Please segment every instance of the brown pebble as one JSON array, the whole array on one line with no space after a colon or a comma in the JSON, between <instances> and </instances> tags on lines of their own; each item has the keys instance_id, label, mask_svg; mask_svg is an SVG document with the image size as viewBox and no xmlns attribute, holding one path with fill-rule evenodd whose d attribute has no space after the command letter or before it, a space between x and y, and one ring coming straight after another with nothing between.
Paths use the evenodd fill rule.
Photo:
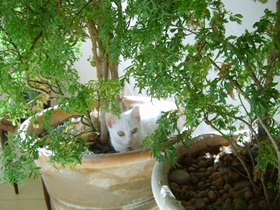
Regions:
<instances>
[{"instance_id":1,"label":"brown pebble","mask_svg":"<svg viewBox=\"0 0 280 210\"><path fill-rule=\"evenodd\" d=\"M219 171L223 174L227 174L231 172L231 169L229 167L225 166L223 167L219 167L218 170Z\"/></svg>"},{"instance_id":2,"label":"brown pebble","mask_svg":"<svg viewBox=\"0 0 280 210\"><path fill-rule=\"evenodd\" d=\"M202 155L197 157L197 161L199 162L201 160L205 160L205 158L203 154Z\"/></svg>"},{"instance_id":3,"label":"brown pebble","mask_svg":"<svg viewBox=\"0 0 280 210\"><path fill-rule=\"evenodd\" d=\"M191 198L190 203L193 205L195 205L196 199L195 198Z\"/></svg>"},{"instance_id":4,"label":"brown pebble","mask_svg":"<svg viewBox=\"0 0 280 210\"><path fill-rule=\"evenodd\" d=\"M226 193L221 196L225 199L226 199L230 198L230 195Z\"/></svg>"},{"instance_id":5,"label":"brown pebble","mask_svg":"<svg viewBox=\"0 0 280 210\"><path fill-rule=\"evenodd\" d=\"M197 170L193 167L191 166L187 168L187 171L190 172L195 172Z\"/></svg>"},{"instance_id":6,"label":"brown pebble","mask_svg":"<svg viewBox=\"0 0 280 210\"><path fill-rule=\"evenodd\" d=\"M214 159L212 158L210 158L206 160L207 166L208 167L212 166L214 163Z\"/></svg>"},{"instance_id":7,"label":"brown pebble","mask_svg":"<svg viewBox=\"0 0 280 210\"><path fill-rule=\"evenodd\" d=\"M210 187L211 190L217 190L217 187L212 185Z\"/></svg>"},{"instance_id":8,"label":"brown pebble","mask_svg":"<svg viewBox=\"0 0 280 210\"><path fill-rule=\"evenodd\" d=\"M213 171L212 176L214 179L219 179L221 176L222 178L222 176L221 172L214 172Z\"/></svg>"},{"instance_id":9,"label":"brown pebble","mask_svg":"<svg viewBox=\"0 0 280 210\"><path fill-rule=\"evenodd\" d=\"M232 199L231 198L227 198L227 200L226 198L224 203L227 205L231 205L232 203Z\"/></svg>"},{"instance_id":10,"label":"brown pebble","mask_svg":"<svg viewBox=\"0 0 280 210\"><path fill-rule=\"evenodd\" d=\"M233 187L229 184L225 184L224 187L225 192L229 192L229 190Z\"/></svg>"},{"instance_id":11,"label":"brown pebble","mask_svg":"<svg viewBox=\"0 0 280 210\"><path fill-rule=\"evenodd\" d=\"M188 183L190 179L190 177L189 173L183 170L175 170L171 172L169 176L170 181L173 182L177 183L179 185L183 185Z\"/></svg>"},{"instance_id":12,"label":"brown pebble","mask_svg":"<svg viewBox=\"0 0 280 210\"><path fill-rule=\"evenodd\" d=\"M195 163L190 166L193 167L196 169L200 168L196 165L198 164L196 164Z\"/></svg>"},{"instance_id":13,"label":"brown pebble","mask_svg":"<svg viewBox=\"0 0 280 210\"><path fill-rule=\"evenodd\" d=\"M196 196L196 192L192 191L188 191L186 194L187 197L192 197L190 198L194 199L192 198ZM194 203L195 202L191 203L194 204Z\"/></svg>"},{"instance_id":14,"label":"brown pebble","mask_svg":"<svg viewBox=\"0 0 280 210\"><path fill-rule=\"evenodd\" d=\"M198 184L198 186L197 186L199 190L204 190L206 186L204 182L202 181L201 180Z\"/></svg>"},{"instance_id":15,"label":"brown pebble","mask_svg":"<svg viewBox=\"0 0 280 210\"><path fill-rule=\"evenodd\" d=\"M239 173L235 172L231 172L230 175L231 180L234 182L235 182L239 181L241 177Z\"/></svg>"},{"instance_id":16,"label":"brown pebble","mask_svg":"<svg viewBox=\"0 0 280 210\"><path fill-rule=\"evenodd\" d=\"M207 166L207 162L204 160L200 160L197 165L198 165L199 168L206 168Z\"/></svg>"},{"instance_id":17,"label":"brown pebble","mask_svg":"<svg viewBox=\"0 0 280 210\"><path fill-rule=\"evenodd\" d=\"M234 188L237 190L241 190L247 187L251 187L251 184L249 180L245 179L243 180L241 180L237 182L234 184Z\"/></svg>"},{"instance_id":18,"label":"brown pebble","mask_svg":"<svg viewBox=\"0 0 280 210\"><path fill-rule=\"evenodd\" d=\"M185 208L189 210L196 210L196 207L192 205L186 205Z\"/></svg>"},{"instance_id":19,"label":"brown pebble","mask_svg":"<svg viewBox=\"0 0 280 210\"><path fill-rule=\"evenodd\" d=\"M203 191L198 192L198 194L197 194L200 198L204 198L208 196L208 195L207 191L203 190Z\"/></svg>"},{"instance_id":20,"label":"brown pebble","mask_svg":"<svg viewBox=\"0 0 280 210\"><path fill-rule=\"evenodd\" d=\"M250 200L249 203L249 204L258 203L260 201L256 198L254 198Z\"/></svg>"},{"instance_id":21,"label":"brown pebble","mask_svg":"<svg viewBox=\"0 0 280 210\"><path fill-rule=\"evenodd\" d=\"M237 197L233 199L233 203L238 203L242 200L241 199Z\"/></svg>"},{"instance_id":22,"label":"brown pebble","mask_svg":"<svg viewBox=\"0 0 280 210\"><path fill-rule=\"evenodd\" d=\"M199 209L205 209L206 206L203 200L204 199L196 199L195 204L196 208Z\"/></svg>"},{"instance_id":23,"label":"brown pebble","mask_svg":"<svg viewBox=\"0 0 280 210\"><path fill-rule=\"evenodd\" d=\"M206 168L204 173L207 178L211 175L211 172L207 171L207 170Z\"/></svg>"},{"instance_id":24,"label":"brown pebble","mask_svg":"<svg viewBox=\"0 0 280 210\"><path fill-rule=\"evenodd\" d=\"M257 203L251 203L253 204L249 204L248 209L249 210L255 210L259 209L259 207Z\"/></svg>"},{"instance_id":25,"label":"brown pebble","mask_svg":"<svg viewBox=\"0 0 280 210\"><path fill-rule=\"evenodd\" d=\"M208 197L204 197L203 200L206 205L209 205L210 203L210 201Z\"/></svg>"},{"instance_id":26,"label":"brown pebble","mask_svg":"<svg viewBox=\"0 0 280 210\"><path fill-rule=\"evenodd\" d=\"M204 173L205 176L206 169L204 168L199 168L198 171Z\"/></svg>"},{"instance_id":27,"label":"brown pebble","mask_svg":"<svg viewBox=\"0 0 280 210\"><path fill-rule=\"evenodd\" d=\"M174 188L172 187L177 188L179 187L177 183L172 182L170 182L169 186L170 184L170 187Z\"/></svg>"},{"instance_id":28,"label":"brown pebble","mask_svg":"<svg viewBox=\"0 0 280 210\"><path fill-rule=\"evenodd\" d=\"M198 182L198 178L195 176L191 176L190 181L193 185L197 184Z\"/></svg>"},{"instance_id":29,"label":"brown pebble","mask_svg":"<svg viewBox=\"0 0 280 210\"><path fill-rule=\"evenodd\" d=\"M199 172L194 174L196 175L195 176L200 180L204 179L204 173Z\"/></svg>"},{"instance_id":30,"label":"brown pebble","mask_svg":"<svg viewBox=\"0 0 280 210\"><path fill-rule=\"evenodd\" d=\"M194 189L194 187L192 186L183 185L188 187L186 187L186 190L191 191L195 190Z\"/></svg>"},{"instance_id":31,"label":"brown pebble","mask_svg":"<svg viewBox=\"0 0 280 210\"><path fill-rule=\"evenodd\" d=\"M208 197L211 202L215 202L217 198L215 192L211 190L208 192Z\"/></svg>"},{"instance_id":32,"label":"brown pebble","mask_svg":"<svg viewBox=\"0 0 280 210\"><path fill-rule=\"evenodd\" d=\"M215 204L219 206L223 205L224 203L224 199L221 197L220 197L216 200Z\"/></svg>"},{"instance_id":33,"label":"brown pebble","mask_svg":"<svg viewBox=\"0 0 280 210\"><path fill-rule=\"evenodd\" d=\"M254 195L252 191L246 191L244 194L244 198L247 202L253 198L254 198Z\"/></svg>"},{"instance_id":34,"label":"brown pebble","mask_svg":"<svg viewBox=\"0 0 280 210\"><path fill-rule=\"evenodd\" d=\"M220 196L223 196L225 194L225 190L224 189L220 189L219 192Z\"/></svg>"},{"instance_id":35,"label":"brown pebble","mask_svg":"<svg viewBox=\"0 0 280 210\"><path fill-rule=\"evenodd\" d=\"M210 188L211 186L211 180L206 180L206 184L205 182L207 188Z\"/></svg>"},{"instance_id":36,"label":"brown pebble","mask_svg":"<svg viewBox=\"0 0 280 210\"><path fill-rule=\"evenodd\" d=\"M193 160L192 157L188 156L187 155L184 159L184 163L187 165L189 165L193 164Z\"/></svg>"},{"instance_id":37,"label":"brown pebble","mask_svg":"<svg viewBox=\"0 0 280 210\"><path fill-rule=\"evenodd\" d=\"M220 178L212 182L212 185L217 186L223 186L224 184L224 182L222 178Z\"/></svg>"}]
</instances>

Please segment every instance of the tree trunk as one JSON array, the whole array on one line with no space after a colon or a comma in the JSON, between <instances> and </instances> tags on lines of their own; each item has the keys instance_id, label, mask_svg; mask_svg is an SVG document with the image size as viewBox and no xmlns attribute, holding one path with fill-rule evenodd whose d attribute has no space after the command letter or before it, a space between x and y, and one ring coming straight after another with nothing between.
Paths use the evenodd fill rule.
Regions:
<instances>
[{"instance_id":1,"label":"tree trunk","mask_svg":"<svg viewBox=\"0 0 280 210\"><path fill-rule=\"evenodd\" d=\"M92 44L92 48L93 58L94 60L97 73L97 79L100 80L108 80L108 74L109 70L108 66L107 59L104 59L104 56L102 50L100 49L102 46L101 40L98 39L98 31L94 22L90 20L86 21ZM108 143L109 139L108 130L106 125L105 116L105 111L101 108L99 107L100 111L99 109L100 131L100 137L102 142L104 143ZM100 99L99 97L100 104L103 104L102 100L102 96Z\"/></svg>"},{"instance_id":2,"label":"tree trunk","mask_svg":"<svg viewBox=\"0 0 280 210\"><path fill-rule=\"evenodd\" d=\"M95 22L91 20L86 21L92 44L92 51L96 68L98 81L99 80L107 81L110 79L119 79L118 68L118 64L116 63L111 63L110 64L108 55L104 52L104 50L102 46L102 42L98 37L98 32L97 27ZM109 135L108 130L105 119L105 110L103 110L101 106L99 112L100 113L99 117L100 121L100 130L101 128L100 135L101 141L104 143L109 143ZM102 99L102 95L99 99L100 100L100 104L103 104L107 103ZM119 102L121 101L121 98L118 94L116 97L116 101ZM114 36L110 34L112 39L113 37Z\"/></svg>"}]
</instances>

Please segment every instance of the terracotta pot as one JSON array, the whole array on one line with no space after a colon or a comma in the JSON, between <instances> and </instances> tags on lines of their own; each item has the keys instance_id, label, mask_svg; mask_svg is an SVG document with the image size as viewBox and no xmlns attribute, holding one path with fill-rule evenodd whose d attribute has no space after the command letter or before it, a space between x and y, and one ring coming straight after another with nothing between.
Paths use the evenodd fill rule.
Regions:
<instances>
[{"instance_id":1,"label":"terracotta pot","mask_svg":"<svg viewBox=\"0 0 280 210\"><path fill-rule=\"evenodd\" d=\"M55 209L137 209L155 209L157 206L154 200L151 188L151 175L155 160L150 156L150 152L140 150L123 153L96 155L84 155L82 161L82 165L76 165L75 169L71 168L61 168L54 164L50 164L48 152L44 149L39 150L40 158L35 161L37 166L41 167L42 177L44 181L51 198L51 202ZM58 108L51 118L50 124L54 126L63 121L71 116ZM127 97L126 100L130 107L140 104L150 103L150 99L143 97ZM25 127L28 132L32 132L37 134L43 131L42 127L31 125L28 119L21 127ZM174 104L166 101L162 102L156 101L155 103L167 110L175 108ZM39 122L42 122L44 116L42 112L37 118Z\"/></svg>"},{"instance_id":2,"label":"terracotta pot","mask_svg":"<svg viewBox=\"0 0 280 210\"><path fill-rule=\"evenodd\" d=\"M152 176L152 189L154 197L158 206L162 210L183 210L185 209L175 197L170 189L168 185L168 179L167 175L172 167L168 162L156 162L153 169ZM193 143L190 147L186 148L186 147L182 145L178 146L177 151L177 158L180 159L180 157L186 154L190 154L193 155L201 151L209 151L220 146L227 146L229 142L220 136L212 134L206 134L197 137L193 139Z\"/></svg>"}]
</instances>

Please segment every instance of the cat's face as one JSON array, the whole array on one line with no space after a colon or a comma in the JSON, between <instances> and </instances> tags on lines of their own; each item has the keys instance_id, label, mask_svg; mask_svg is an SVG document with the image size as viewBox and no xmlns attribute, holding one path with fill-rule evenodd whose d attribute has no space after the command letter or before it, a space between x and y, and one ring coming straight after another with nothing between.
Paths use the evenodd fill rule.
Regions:
<instances>
[{"instance_id":1,"label":"cat's face","mask_svg":"<svg viewBox=\"0 0 280 210\"><path fill-rule=\"evenodd\" d=\"M141 122L139 110L139 107L134 107L133 109L128 111L121 114L121 118L119 120L118 117L113 115L109 113L106 113L106 122L110 135L111 142L116 151L125 151L129 149L140 149L141 147L141 143L139 138L141 133Z\"/></svg>"}]
</instances>

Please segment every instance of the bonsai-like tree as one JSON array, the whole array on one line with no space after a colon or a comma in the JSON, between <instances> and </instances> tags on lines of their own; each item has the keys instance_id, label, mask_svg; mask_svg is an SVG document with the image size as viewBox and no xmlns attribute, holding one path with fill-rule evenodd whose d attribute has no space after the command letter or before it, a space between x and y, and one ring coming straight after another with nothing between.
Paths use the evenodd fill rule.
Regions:
<instances>
[{"instance_id":1,"label":"bonsai-like tree","mask_svg":"<svg viewBox=\"0 0 280 210\"><path fill-rule=\"evenodd\" d=\"M99 110L117 109L116 102L125 80L133 76L140 91L144 89L154 98L166 98L172 95L181 111L168 112L159 122L160 126L153 136L146 139L145 145L150 147L155 157L162 160L175 152L174 142L167 140L176 128L178 116L186 116L185 127L186 131L178 136L178 142L191 140L191 135L195 128L203 121L210 125L227 139L234 148L238 147L232 137L238 129L237 124L242 124L247 127L254 138L258 149L257 163L255 168L258 173L252 175L248 172L248 176L255 188L260 187L255 184L254 179L260 180L268 201L267 186L269 182L268 175L277 175L276 189L278 193L274 202L279 198L280 184L279 124L275 119L275 115L279 113L279 91L276 87L275 78L279 73L279 8L280 4L277 0L277 13L267 10L264 16L254 24L253 32L246 31L240 36L227 34L225 24L229 22L242 23L242 16L228 11L221 0L165 0L128 0L124 3L120 0L47 0L43 1L31 0L1 0L0 5L0 76L1 80L0 92L5 94L5 100L1 101L1 115L15 122L32 115L38 111L36 106L53 98L65 109L74 110L86 116L97 98L100 102ZM98 79L84 85L79 83L77 71L73 68L73 64L79 57L79 46L88 37L92 42L92 65L96 67ZM8 148L12 149L13 145L25 149L26 154L20 163L5 158L7 168L13 163L13 169L22 169L22 164L31 163L23 169L34 172L31 162L37 157L36 147L42 146L41 142L25 145L23 140L20 145L11 141ZM128 67L124 79L118 79L118 66L121 57L132 61L132 65ZM27 171L20 173L10 173L10 181L17 182ZM101 113L100 118L102 139L106 139L107 132ZM33 89L38 95L26 101L26 95ZM238 106L228 102L233 99L239 101ZM240 160L246 169L245 161L237 153ZM191 37L194 42L188 43L186 37ZM74 162L82 156L78 156L73 159L67 158ZM11 158L14 153L7 152ZM209 78L210 71L214 76Z\"/></svg>"},{"instance_id":2,"label":"bonsai-like tree","mask_svg":"<svg viewBox=\"0 0 280 210\"><path fill-rule=\"evenodd\" d=\"M280 184L280 156L279 149L280 126L275 116L279 113L279 98L280 92L275 79L279 76L280 60L280 2L277 0L277 13L265 9L264 16L253 24L254 31L245 30L243 34L239 36L227 33L226 26L227 22L242 23L242 15L233 13L227 10L221 0L194 0L188 1L138 1L137 9L130 13L138 18L131 31L130 38L138 43L132 42L131 49L131 57L135 58L127 73L135 78L140 89L145 87L148 94L154 97L163 98L174 96L178 107L182 107L181 111L166 113L165 118L161 119L159 128L152 137L146 139L145 144L152 148L153 155L160 160L165 160L175 153L175 145L166 137L171 135L175 128L178 116L186 115L185 132L178 136L178 141L190 141L194 130L200 123L205 122L228 140L245 169L248 177L255 189L262 189L270 207L279 202ZM239 151L238 143L233 138L236 133L247 128L258 150L257 158L251 158L254 165L254 174L251 173ZM276 193L275 200L270 200L267 188L273 186ZM246 134L240 134L239 141L244 140ZM185 38L193 39L189 43ZM142 34L147 36L142 40ZM233 99L239 103L232 103Z\"/></svg>"},{"instance_id":3,"label":"bonsai-like tree","mask_svg":"<svg viewBox=\"0 0 280 210\"><path fill-rule=\"evenodd\" d=\"M122 1L77 0L47 0L43 1L31 0L14 1L2 0L0 5L0 93L3 99L0 103L0 116L6 118L16 124L42 110L44 106L51 100L59 104L60 108L66 111L74 111L86 117L90 115L89 111L95 108L99 111L100 126L91 129L99 134L103 142L108 142L108 133L104 118L105 110L115 111L119 109L118 104L121 99L121 92L124 83L118 76L118 66L123 48L123 43L130 19L124 11ZM17 138L10 137L9 144L5 149L3 162L6 173L5 178L12 182L19 182L26 175L30 174L37 175L33 160L38 157L36 149L46 143L21 141ZM91 61L93 74L97 74L97 80L92 80L85 84L80 84L77 70L73 68L74 62L78 60L81 54L80 49L81 45L86 39L90 39L92 44L92 54ZM66 146L61 146L63 139L56 136L56 140L52 142L51 148L56 149L56 157L64 163L75 163L80 162L84 145L77 145L74 138L74 144L63 152ZM17 159L16 151L21 151L22 157ZM71 155L66 155L72 150ZM100 102L96 105L95 100ZM29 143L33 144L31 149Z\"/></svg>"},{"instance_id":4,"label":"bonsai-like tree","mask_svg":"<svg viewBox=\"0 0 280 210\"><path fill-rule=\"evenodd\" d=\"M78 107L82 110L85 106L89 107L93 99L100 99L97 94L101 95L105 92L111 95L107 99L104 98L103 102L107 101L111 96L119 95L120 85L114 82L118 79L118 66L123 36L122 35L126 18L122 12L122 8L121 1L9 1L1 1L1 21L0 34L1 40L0 44L1 50L1 94L5 94L6 100L1 101L1 114L16 121L20 119L28 117L34 114L31 110L31 105L34 112L38 111L36 106L54 98L59 102L65 102L65 100L75 98L79 101L72 105ZM73 69L73 64L80 56L79 48L82 42L88 37L92 42L92 64L96 69L98 81L84 85L80 84L77 70ZM33 90L40 94L35 97L26 100L26 94ZM7 104L8 101L12 102Z\"/></svg>"}]
</instances>

